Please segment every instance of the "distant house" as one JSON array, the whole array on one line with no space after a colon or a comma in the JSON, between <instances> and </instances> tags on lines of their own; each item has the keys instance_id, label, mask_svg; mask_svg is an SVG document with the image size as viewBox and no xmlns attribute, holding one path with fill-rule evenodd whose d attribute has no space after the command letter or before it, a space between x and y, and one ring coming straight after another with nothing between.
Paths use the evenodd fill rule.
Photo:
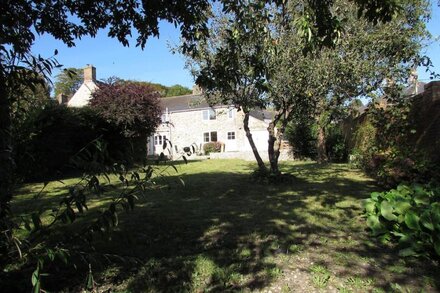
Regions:
<instances>
[{"instance_id":1,"label":"distant house","mask_svg":"<svg viewBox=\"0 0 440 293\"><path fill-rule=\"evenodd\" d=\"M155 132L147 141L148 155L158 155L162 152L171 157L177 157L185 147L194 146L199 153L203 152L203 144L210 142L221 142L223 146L221 154L212 154L210 157L254 159L250 145L243 129L243 120L244 114L233 106L221 105L210 107L199 89L195 86L192 94L180 96L161 98L161 104L162 110L161 123ZM249 125L254 141L263 159L267 159L268 139L268 133L267 128L272 118L272 112L264 110L250 112ZM84 70L84 82L78 90L67 103L67 107L81 107L87 105L92 97L92 93L98 88L99 83L96 79L96 68L89 64ZM164 153L163 146L165 140L170 140L174 147ZM284 142L284 153L279 159L286 159L288 148Z\"/></svg>"}]
</instances>

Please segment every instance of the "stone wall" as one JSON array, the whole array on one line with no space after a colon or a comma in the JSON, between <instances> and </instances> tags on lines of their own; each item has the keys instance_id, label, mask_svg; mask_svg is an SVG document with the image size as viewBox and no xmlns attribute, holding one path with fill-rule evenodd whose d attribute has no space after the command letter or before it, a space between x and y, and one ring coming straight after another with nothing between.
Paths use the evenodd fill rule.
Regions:
<instances>
[{"instance_id":1,"label":"stone wall","mask_svg":"<svg viewBox=\"0 0 440 293\"><path fill-rule=\"evenodd\" d=\"M435 81L425 85L425 91L421 94L414 97L414 102L412 112L416 125L416 132L411 139L416 149L428 153L435 161L440 161L440 81Z\"/></svg>"},{"instance_id":2,"label":"stone wall","mask_svg":"<svg viewBox=\"0 0 440 293\"><path fill-rule=\"evenodd\" d=\"M420 151L426 154L431 160L440 162L440 81L434 81L425 85L424 92L411 98L413 101L410 118L414 124L415 133L409 138L410 145L413 145L415 151ZM353 135L356 130L362 125L368 123L369 119L367 113L364 114L353 120L347 120L344 124L344 132L349 143L349 148L352 149L356 143L356 139Z\"/></svg>"}]
</instances>

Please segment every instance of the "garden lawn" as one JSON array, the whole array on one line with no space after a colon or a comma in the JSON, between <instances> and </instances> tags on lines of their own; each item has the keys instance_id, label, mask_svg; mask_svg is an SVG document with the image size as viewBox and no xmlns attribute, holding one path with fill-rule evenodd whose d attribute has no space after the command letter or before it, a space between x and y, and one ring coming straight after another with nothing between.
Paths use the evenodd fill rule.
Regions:
<instances>
[{"instance_id":1,"label":"garden lawn","mask_svg":"<svg viewBox=\"0 0 440 293\"><path fill-rule=\"evenodd\" d=\"M440 288L438 263L431 260L402 259L395 248L381 244L373 239L365 229L365 220L362 216L362 200L372 192L380 189L360 172L344 164L319 165L311 162L282 163L282 171L294 175L292 180L279 184L270 184L253 180L251 174L255 167L252 163L239 160L206 160L177 165L178 173L172 173L165 178L166 185L159 190L153 191L137 202L134 211L122 216L118 227L111 235L111 239L101 238L96 240L97 249L90 260L95 279L100 290L132 292L223 292L227 291L286 292L312 292L319 291L342 292L384 292L410 290L414 292L437 292ZM51 182L39 199L32 199L31 194L42 188L41 184L25 185L14 200L13 209L17 214L48 208L58 203L60 194L66 191L66 186L77 179L71 178L62 182ZM86 278L87 269L66 269L51 277L59 281L53 282L47 277L46 285L55 291L67 286L79 291ZM109 202L110 198L95 198L91 203L92 213ZM182 177L185 186L181 185L178 177Z\"/></svg>"}]
</instances>

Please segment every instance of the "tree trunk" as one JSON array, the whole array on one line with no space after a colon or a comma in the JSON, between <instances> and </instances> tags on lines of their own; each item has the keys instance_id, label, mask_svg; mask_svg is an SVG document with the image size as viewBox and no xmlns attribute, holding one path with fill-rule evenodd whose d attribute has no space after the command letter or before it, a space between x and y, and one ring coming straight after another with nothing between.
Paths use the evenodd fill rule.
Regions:
<instances>
[{"instance_id":1,"label":"tree trunk","mask_svg":"<svg viewBox=\"0 0 440 293\"><path fill-rule=\"evenodd\" d=\"M322 163L327 162L328 158L327 159L326 148L326 139L325 130L323 126L321 126L318 122L318 128L317 147L317 155L318 163Z\"/></svg>"},{"instance_id":2,"label":"tree trunk","mask_svg":"<svg viewBox=\"0 0 440 293\"><path fill-rule=\"evenodd\" d=\"M249 112L244 112L244 117L243 124L246 135L256 160L260 171L264 172L268 171L263 161L253 140L251 132L249 128Z\"/></svg>"},{"instance_id":3,"label":"tree trunk","mask_svg":"<svg viewBox=\"0 0 440 293\"><path fill-rule=\"evenodd\" d=\"M270 173L276 175L280 175L281 173L279 170L278 162L280 154L280 150L283 136L285 130L285 126L287 122L286 118L282 122L282 127L276 131L276 126L282 114L280 114L275 116L273 120L269 125L267 129L269 133L268 148L268 153L270 164Z\"/></svg>"}]
</instances>

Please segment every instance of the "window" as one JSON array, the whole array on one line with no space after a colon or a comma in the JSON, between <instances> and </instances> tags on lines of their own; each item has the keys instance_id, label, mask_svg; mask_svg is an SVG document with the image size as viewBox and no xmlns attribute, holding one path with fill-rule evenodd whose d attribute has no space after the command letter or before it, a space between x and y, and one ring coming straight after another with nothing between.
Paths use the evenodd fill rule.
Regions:
<instances>
[{"instance_id":1,"label":"window","mask_svg":"<svg viewBox=\"0 0 440 293\"><path fill-rule=\"evenodd\" d=\"M217 140L217 132L215 131L210 133L211 135L211 140L212 142L216 142Z\"/></svg>"},{"instance_id":2,"label":"window","mask_svg":"<svg viewBox=\"0 0 440 293\"><path fill-rule=\"evenodd\" d=\"M212 109L207 110L203 110L203 120L215 120L216 118L216 114L215 110L211 108Z\"/></svg>"},{"instance_id":3,"label":"window","mask_svg":"<svg viewBox=\"0 0 440 293\"><path fill-rule=\"evenodd\" d=\"M234 108L229 108L228 111L228 118L233 119L235 116Z\"/></svg>"},{"instance_id":4,"label":"window","mask_svg":"<svg viewBox=\"0 0 440 293\"><path fill-rule=\"evenodd\" d=\"M166 136L164 135L165 136L160 135L156 135L155 137L154 135L154 144L157 145L162 145L165 140L166 142Z\"/></svg>"},{"instance_id":5,"label":"window","mask_svg":"<svg viewBox=\"0 0 440 293\"><path fill-rule=\"evenodd\" d=\"M217 140L217 132L215 131L211 131L213 132L205 132L203 135L203 141L206 142L216 142Z\"/></svg>"},{"instance_id":6,"label":"window","mask_svg":"<svg viewBox=\"0 0 440 293\"><path fill-rule=\"evenodd\" d=\"M227 139L230 140L235 140L235 132L228 132L227 135Z\"/></svg>"},{"instance_id":7,"label":"window","mask_svg":"<svg viewBox=\"0 0 440 293\"><path fill-rule=\"evenodd\" d=\"M168 115L165 113L161 115L161 122L164 123L168 122Z\"/></svg>"},{"instance_id":8,"label":"window","mask_svg":"<svg viewBox=\"0 0 440 293\"><path fill-rule=\"evenodd\" d=\"M204 133L204 142L209 142L210 140L210 136L209 132L205 132L207 133Z\"/></svg>"}]
</instances>

